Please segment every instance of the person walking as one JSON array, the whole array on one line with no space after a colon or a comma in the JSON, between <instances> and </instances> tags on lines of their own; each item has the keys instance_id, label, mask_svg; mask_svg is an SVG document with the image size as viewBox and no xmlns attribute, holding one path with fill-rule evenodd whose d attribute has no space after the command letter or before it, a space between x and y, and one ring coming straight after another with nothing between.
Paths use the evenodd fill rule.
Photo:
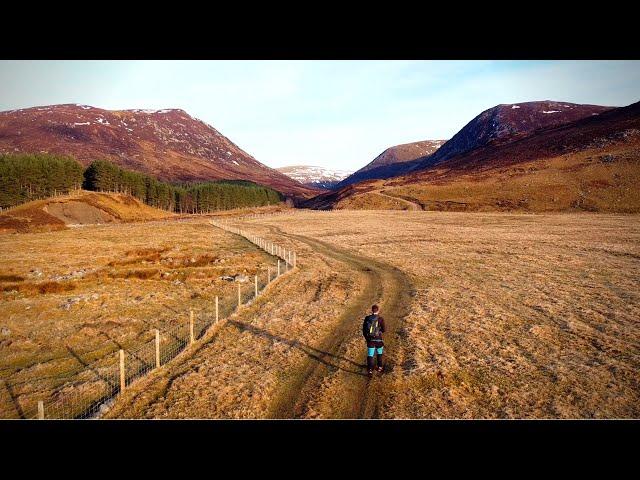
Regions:
<instances>
[{"instance_id":1,"label":"person walking","mask_svg":"<svg viewBox=\"0 0 640 480\"><path fill-rule=\"evenodd\" d=\"M372 377L374 366L374 353L377 357L377 372L383 372L383 353L384 345L382 335L385 331L384 319L379 314L379 309L378 305L373 305L371 309L372 313L364 318L362 328L362 332L367 345L367 367L369 377Z\"/></svg>"}]
</instances>

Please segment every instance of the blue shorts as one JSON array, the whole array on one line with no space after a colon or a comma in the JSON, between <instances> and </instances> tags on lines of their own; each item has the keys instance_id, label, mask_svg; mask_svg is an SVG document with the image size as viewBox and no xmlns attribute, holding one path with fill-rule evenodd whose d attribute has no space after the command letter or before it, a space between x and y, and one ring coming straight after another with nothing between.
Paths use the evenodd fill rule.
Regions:
<instances>
[{"instance_id":1,"label":"blue shorts","mask_svg":"<svg viewBox=\"0 0 640 480\"><path fill-rule=\"evenodd\" d=\"M374 356L374 352L378 354L378 355L382 355L383 353L383 346L379 347L368 347L367 350L367 356L372 357Z\"/></svg>"}]
</instances>

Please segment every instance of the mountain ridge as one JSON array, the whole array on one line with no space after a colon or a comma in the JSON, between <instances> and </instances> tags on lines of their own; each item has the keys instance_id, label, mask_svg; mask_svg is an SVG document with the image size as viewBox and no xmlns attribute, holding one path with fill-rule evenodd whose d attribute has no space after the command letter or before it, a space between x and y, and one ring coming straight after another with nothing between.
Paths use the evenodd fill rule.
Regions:
<instances>
[{"instance_id":1,"label":"mountain ridge","mask_svg":"<svg viewBox=\"0 0 640 480\"><path fill-rule=\"evenodd\" d=\"M444 144L447 140L424 140L420 141L397 145L387 148L372 161L343 180L335 188L339 188L368 179L380 179L393 177L400 172L409 169L409 165L417 159L421 158L434 152Z\"/></svg>"},{"instance_id":2,"label":"mountain ridge","mask_svg":"<svg viewBox=\"0 0 640 480\"><path fill-rule=\"evenodd\" d=\"M463 127L437 151L432 154L421 157L416 162L407 172L420 170L441 163L449 158L466 153L475 149L489 144L496 145L506 143L532 135L537 131L570 123L591 116L596 116L602 113L617 108L588 104L576 104L567 102L545 100L510 104L499 104L480 113Z\"/></svg>"},{"instance_id":3,"label":"mountain ridge","mask_svg":"<svg viewBox=\"0 0 640 480\"><path fill-rule=\"evenodd\" d=\"M334 188L342 180L353 173L349 171L329 169L324 167L305 165L292 165L290 166L279 167L275 169L304 185L313 188L330 189Z\"/></svg>"},{"instance_id":4,"label":"mountain ridge","mask_svg":"<svg viewBox=\"0 0 640 480\"><path fill-rule=\"evenodd\" d=\"M553 124L538 128L531 134L492 139L477 147L435 162L432 160L440 151L427 158L427 167L385 180L367 180L318 196L303 205L312 208L406 208L403 202L389 200L395 197L429 210L457 210L590 211L602 211L632 213L640 211L640 198L634 185L640 181L640 101L625 107L609 108L596 115L588 115L569 123Z\"/></svg>"},{"instance_id":5,"label":"mountain ridge","mask_svg":"<svg viewBox=\"0 0 640 480\"><path fill-rule=\"evenodd\" d=\"M0 112L0 153L46 153L71 155L85 166L95 159L107 159L122 167L151 175L163 181L176 182L189 182L228 179L243 179L269 186L289 195L309 197L317 192L261 163L209 124L190 115L184 110L175 108L154 110L148 109L107 110L87 105L71 104L59 104Z\"/></svg>"}]
</instances>

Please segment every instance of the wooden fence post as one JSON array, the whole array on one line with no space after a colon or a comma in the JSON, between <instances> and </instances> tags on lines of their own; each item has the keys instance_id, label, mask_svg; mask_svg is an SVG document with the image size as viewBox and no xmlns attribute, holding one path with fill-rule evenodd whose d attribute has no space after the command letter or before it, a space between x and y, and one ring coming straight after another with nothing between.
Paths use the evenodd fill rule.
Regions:
<instances>
[{"instance_id":1,"label":"wooden fence post","mask_svg":"<svg viewBox=\"0 0 640 480\"><path fill-rule=\"evenodd\" d=\"M294 250L293 257L293 266L295 269L296 265L296 253Z\"/></svg>"},{"instance_id":2,"label":"wooden fence post","mask_svg":"<svg viewBox=\"0 0 640 480\"><path fill-rule=\"evenodd\" d=\"M38 419L44 419L44 406L43 401L38 401Z\"/></svg>"},{"instance_id":3,"label":"wooden fence post","mask_svg":"<svg viewBox=\"0 0 640 480\"><path fill-rule=\"evenodd\" d=\"M120 380L120 391L122 392L124 391L126 387L125 366L125 357L124 350L120 348L119 352Z\"/></svg>"},{"instance_id":4,"label":"wooden fence post","mask_svg":"<svg viewBox=\"0 0 640 480\"><path fill-rule=\"evenodd\" d=\"M268 285L271 281L270 271L270 267L268 267L267 278L267 283Z\"/></svg>"},{"instance_id":5,"label":"wooden fence post","mask_svg":"<svg viewBox=\"0 0 640 480\"><path fill-rule=\"evenodd\" d=\"M217 295L215 298L215 322L217 323L219 318L218 297Z\"/></svg>"},{"instance_id":6,"label":"wooden fence post","mask_svg":"<svg viewBox=\"0 0 640 480\"><path fill-rule=\"evenodd\" d=\"M241 300L241 285L242 284L238 283L238 307L240 307L242 305Z\"/></svg>"},{"instance_id":7,"label":"wooden fence post","mask_svg":"<svg viewBox=\"0 0 640 480\"><path fill-rule=\"evenodd\" d=\"M192 308L190 311L190 344L193 344L194 342L194 314Z\"/></svg>"},{"instance_id":8,"label":"wooden fence post","mask_svg":"<svg viewBox=\"0 0 640 480\"><path fill-rule=\"evenodd\" d=\"M277 268L277 277L281 276L280 275L280 259L278 259Z\"/></svg>"},{"instance_id":9,"label":"wooden fence post","mask_svg":"<svg viewBox=\"0 0 640 480\"><path fill-rule=\"evenodd\" d=\"M160 353L160 336L159 329L155 329L155 343L156 363L156 368L158 368L161 366Z\"/></svg>"},{"instance_id":10,"label":"wooden fence post","mask_svg":"<svg viewBox=\"0 0 640 480\"><path fill-rule=\"evenodd\" d=\"M256 274L254 278L255 284L255 294L254 298L257 298L258 294L258 277Z\"/></svg>"}]
</instances>

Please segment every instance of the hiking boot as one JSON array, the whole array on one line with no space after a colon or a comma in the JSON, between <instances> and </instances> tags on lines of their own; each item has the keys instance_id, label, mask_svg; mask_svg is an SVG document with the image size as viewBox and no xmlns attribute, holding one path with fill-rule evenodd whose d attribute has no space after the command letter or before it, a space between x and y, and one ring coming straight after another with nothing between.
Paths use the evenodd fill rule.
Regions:
<instances>
[{"instance_id":1,"label":"hiking boot","mask_svg":"<svg viewBox=\"0 0 640 480\"><path fill-rule=\"evenodd\" d=\"M383 366L378 366L377 369L378 372L383 372Z\"/></svg>"},{"instance_id":2,"label":"hiking boot","mask_svg":"<svg viewBox=\"0 0 640 480\"><path fill-rule=\"evenodd\" d=\"M371 378L373 375L373 370L368 370L368 376Z\"/></svg>"}]
</instances>

